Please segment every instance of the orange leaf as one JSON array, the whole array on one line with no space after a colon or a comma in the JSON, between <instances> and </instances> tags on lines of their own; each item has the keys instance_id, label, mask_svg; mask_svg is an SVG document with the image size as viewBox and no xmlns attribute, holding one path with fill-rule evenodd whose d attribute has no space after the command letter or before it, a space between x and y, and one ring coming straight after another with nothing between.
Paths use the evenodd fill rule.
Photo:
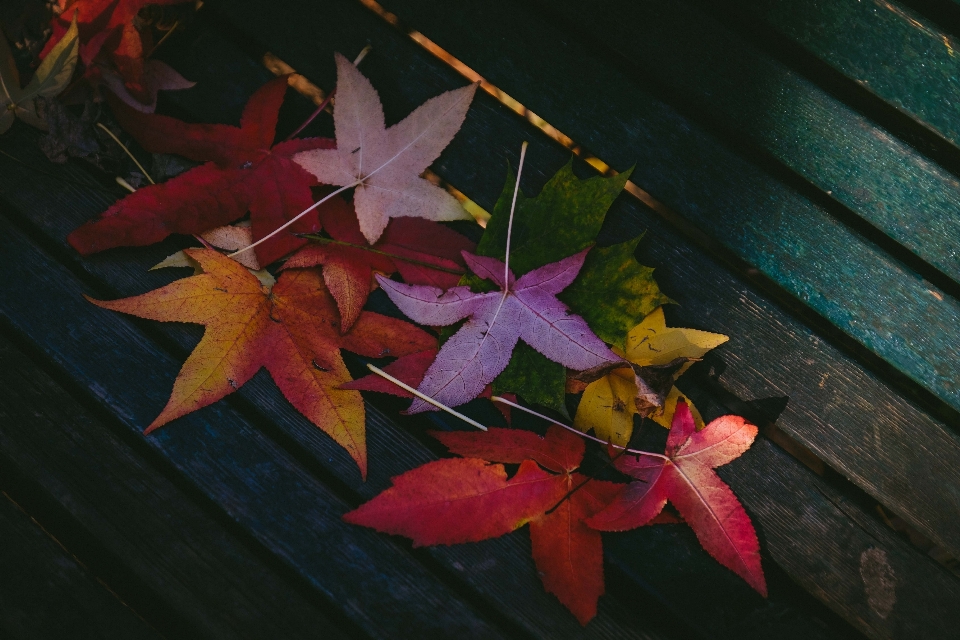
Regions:
<instances>
[{"instance_id":1,"label":"orange leaf","mask_svg":"<svg viewBox=\"0 0 960 640\"><path fill-rule=\"evenodd\" d=\"M146 434L174 419L208 405L237 390L264 366L292 405L347 450L366 475L365 414L360 393L336 388L351 379L338 350L342 348L370 357L408 354L435 345L435 338L408 323L369 312L363 312L350 332L340 335L337 309L317 270L286 270L269 293L246 268L211 249L188 249L185 253L200 264L204 272L142 295L110 302L91 300L96 305L149 319L202 324L207 328L202 339L181 369L166 407L147 429Z\"/></svg>"}]
</instances>

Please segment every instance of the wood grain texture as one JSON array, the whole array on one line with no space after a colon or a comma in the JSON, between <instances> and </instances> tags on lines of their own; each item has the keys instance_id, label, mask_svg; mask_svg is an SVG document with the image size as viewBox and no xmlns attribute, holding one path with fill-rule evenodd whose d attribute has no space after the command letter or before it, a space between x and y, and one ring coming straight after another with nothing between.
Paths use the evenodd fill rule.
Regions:
<instances>
[{"instance_id":1,"label":"wood grain texture","mask_svg":"<svg viewBox=\"0 0 960 640\"><path fill-rule=\"evenodd\" d=\"M11 640L25 640L35 638L94 638L132 640L144 639L159 640L162 636L122 602L51 538L25 513L4 494L0 494L0 574L0 635Z\"/></svg>"},{"instance_id":2,"label":"wood grain texture","mask_svg":"<svg viewBox=\"0 0 960 640\"><path fill-rule=\"evenodd\" d=\"M377 63L371 60L373 67L365 66L365 73L378 73L388 80L389 85L402 86L406 91L424 94L424 98L432 94L428 89L424 89L420 83L413 81L419 71L422 75L423 71L415 66L416 62L403 47L390 46L389 41L381 41L377 39L375 46L384 54L380 60L389 60L391 65L395 64L397 69L384 69L381 65L378 69ZM343 34L344 29L342 24L355 24L354 16L349 14L340 14L338 23L339 41L349 44L350 40L358 38L351 34ZM487 131L484 137L493 141L490 145L501 145L502 136L498 137ZM293 58L301 68L309 68L311 63L307 61L302 56ZM323 33L325 37L332 45L336 46L337 35L333 33ZM468 140L476 154L479 136ZM377 29L369 28L363 31L368 38L370 33L377 33ZM297 48L296 43L292 42L286 45L287 51ZM282 42L275 41L270 44L282 47ZM854 566L851 575L855 576L859 573ZM394 108L394 111L403 114L403 108ZM495 176L494 181L499 182L501 176ZM362 22L362 17L358 17L355 22ZM390 109L391 105L389 103L386 108ZM516 133L508 137L516 137ZM479 105L482 110L485 105ZM409 100L415 104L416 100ZM349 51L348 47L342 49ZM260 25L264 24L261 19ZM312 64L319 66L316 62ZM290 56L286 56L289 61ZM309 13L304 15L313 15ZM318 20L322 19L321 15Z\"/></svg>"},{"instance_id":3,"label":"wood grain texture","mask_svg":"<svg viewBox=\"0 0 960 640\"><path fill-rule=\"evenodd\" d=\"M438 636L452 632L471 637L500 637L500 632L480 617L442 582L388 538L344 524L339 517L352 507L306 472L291 455L263 436L237 411L221 403L184 418L144 441L169 460L173 468L252 537L367 633L377 637ZM154 407L164 401L180 363L152 345L130 321L102 313L79 296L85 289L68 270L52 261L5 219L0 217L1 249L14 266L0 296L0 311L12 326L37 344L51 360L136 435L153 418ZM38 293L48 299L49 304L38 305Z\"/></svg>"},{"instance_id":4,"label":"wood grain texture","mask_svg":"<svg viewBox=\"0 0 960 640\"><path fill-rule=\"evenodd\" d=\"M518 537L508 537L479 544L436 548L429 551L456 579L464 581L482 597L536 637L632 638L658 637L643 630L643 622L630 608L609 599L601 601L599 618L585 631L551 595L544 593L527 548ZM236 394L244 399L238 405L272 436L277 438L314 471L332 476L355 493L356 501L370 498L389 486L390 478L435 457L407 432L368 404L368 444L371 462L368 482L362 483L354 463L340 448L288 404L268 377L262 372ZM15 172L0 176L0 181L10 177L8 198L28 207L27 216L60 245L71 229L103 208L105 199L98 191L64 188L62 183L29 171ZM82 260L69 251L75 267L106 283L115 296L130 295L152 289L185 274L174 271L148 272L148 268L174 249L169 245L128 251L119 251ZM139 322L153 332L163 336L177 348L178 362L183 360L200 335L196 327ZM161 408L175 376L169 373L159 385L155 393L140 399L143 417ZM30 141L16 149L15 155L34 165L43 161L36 154L34 134L25 128L18 129ZM128 354L131 368L150 360L155 347ZM87 179L77 168L52 169L56 175L75 182ZM122 316L100 313L95 323L109 327ZM198 447L204 447L205 435L183 432ZM374 533L359 529L361 537ZM412 617L423 613L411 610L408 615ZM450 624L444 620L437 620L436 625ZM141 429L151 418L137 424Z\"/></svg>"},{"instance_id":5,"label":"wood grain texture","mask_svg":"<svg viewBox=\"0 0 960 640\"><path fill-rule=\"evenodd\" d=\"M650 77L677 92L705 117L718 123L734 137L752 142L843 205L953 279L960 281L960 263L955 242L960 235L960 180L809 80L751 46L715 19L682 2L605 0L590 7L571 0L561 0L543 8L559 15L593 42L599 42L634 65L639 84Z\"/></svg>"},{"instance_id":6,"label":"wood grain texture","mask_svg":"<svg viewBox=\"0 0 960 640\"><path fill-rule=\"evenodd\" d=\"M446 12L445 30L426 30L502 88L615 167L623 169L635 163L633 181L826 318L843 331L956 408L960 406L958 341L957 331L960 305L798 192L722 145L717 139L574 42L513 3L458 3L458 12ZM485 45L496 39L498 47Z\"/></svg>"},{"instance_id":7,"label":"wood grain texture","mask_svg":"<svg viewBox=\"0 0 960 640\"><path fill-rule=\"evenodd\" d=\"M50 515L80 544L94 539L100 556L113 560L129 590L112 583L115 590L167 635L193 634L205 637L232 638L314 638L319 631L331 639L346 637L311 603L267 566L106 426L92 416L6 339L0 336L0 433L0 466L5 474L15 473L67 513ZM29 510L31 503L20 497L21 505Z\"/></svg>"},{"instance_id":8,"label":"wood grain texture","mask_svg":"<svg viewBox=\"0 0 960 640\"><path fill-rule=\"evenodd\" d=\"M741 398L788 396L792 399L778 424L831 465L960 558L960 493L952 488L960 486L960 438L912 404L721 267L649 211L627 198L620 198L611 209L601 242L614 242L647 231L641 262L657 267L656 277L667 294L681 303L667 310L675 324L726 333L734 338L717 353L731 364L723 379ZM694 203L709 215L720 200L759 211L767 204L738 191L742 162L732 159L696 169L703 152L694 146L698 142L719 153L721 148L696 132L696 127L647 97L643 106L636 103L643 94L634 84L518 6L461 1L455 10L425 1L392 0L391 5L419 29L565 131L568 124L597 144L623 155L631 152L655 156L638 164L636 172L655 173L684 199L699 189L696 182L716 180L717 199ZM479 171L472 160L479 154L510 158L527 134L518 122L486 109L481 99L435 170L484 206L490 206L503 178L495 171ZM563 153L543 145L530 148L527 173L529 192L536 193L546 174L563 162ZM419 92L410 73L387 95L402 103L413 103ZM313 74L322 75L328 65L311 61L291 41L282 51ZM838 255L850 273L866 269L848 247ZM663 133L639 147L635 135L640 126ZM897 311L884 321L910 330L906 314ZM804 257L820 269L820 245ZM937 452L940 462L931 465L929 452ZM721 219L716 224L734 229L736 225ZM867 290L884 298L887 289ZM757 232L778 233L758 224ZM379 59L368 60L375 74ZM243 11L248 3L238 3L236 11ZM656 164L667 154L666 167ZM796 242L787 236L776 241Z\"/></svg>"},{"instance_id":9,"label":"wood grain texture","mask_svg":"<svg viewBox=\"0 0 960 640\"><path fill-rule=\"evenodd\" d=\"M797 1L729 0L724 5L761 19L779 33L795 41L878 97L956 145L960 144L960 116L954 108L960 98L960 78L956 73L959 51L957 36L900 3L889 0L801 0Z\"/></svg>"}]
</instances>

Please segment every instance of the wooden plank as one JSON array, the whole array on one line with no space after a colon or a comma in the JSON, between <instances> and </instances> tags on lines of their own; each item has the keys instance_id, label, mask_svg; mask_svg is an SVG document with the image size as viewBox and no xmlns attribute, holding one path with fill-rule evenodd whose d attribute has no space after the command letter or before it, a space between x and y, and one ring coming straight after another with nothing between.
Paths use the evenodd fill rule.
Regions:
<instances>
[{"instance_id":1,"label":"wooden plank","mask_svg":"<svg viewBox=\"0 0 960 640\"><path fill-rule=\"evenodd\" d=\"M462 580L518 625L540 638L561 635L572 637L655 637L654 632L645 632L643 619L630 607L608 599L601 601L599 618L584 631L555 598L545 593L533 566L528 549L518 538L504 538L482 544L433 548L428 553L441 561L455 580ZM374 408L368 406L368 448L371 465L368 482L362 483L354 462L340 448L288 404L268 377L261 374L242 388L237 395L249 401L242 404L244 412L264 412L256 420L315 473L325 476L330 473L357 495L356 502L373 497L389 485L389 478L434 458L428 449ZM103 209L111 199L96 191L84 192L75 188L63 189L63 183L43 178L30 171L12 168L0 178L11 190L6 194L25 208L59 244L68 232ZM71 249L67 255L77 263L76 267L108 282L112 290L105 298L136 294L162 285L183 274L169 271L148 272L147 268L175 249L170 243L156 247L119 252L80 261ZM198 327L141 323L178 345L177 357L182 361L198 340ZM17 146L16 156L36 166L45 162L36 153L34 135L21 127L5 140L15 143L18 132L29 137L25 144ZM170 375L160 388L159 395L151 409L158 412L163 405L174 376ZM71 181L85 180L84 174L75 169L65 172ZM100 321L109 321L109 316L100 314Z\"/></svg>"},{"instance_id":2,"label":"wooden plank","mask_svg":"<svg viewBox=\"0 0 960 640\"><path fill-rule=\"evenodd\" d=\"M608 599L601 602L601 616L584 631L553 597L544 593L530 558L529 550L518 538L505 538L477 545L430 549L430 553L444 563L455 579L464 580L538 637L550 637L557 634L573 637L656 637L643 631L643 621L628 607ZM433 458L427 449L373 408L368 412L368 442L373 462L369 482L361 483L353 461L338 462L343 451L290 407L265 375L247 384L239 393L253 402L270 416L256 418L260 424L276 421L268 430L275 436L279 427L282 441L317 473L328 474L332 471L363 498L369 498L389 486L389 478ZM18 181L17 193L32 209L30 214L54 224L59 243L68 231L102 205L95 193L83 195L80 189L63 189L61 183L42 178L40 183L28 186L38 176L28 172L19 176L3 174ZM81 261L79 268L104 276L134 293L168 282L177 274L146 271L147 267L172 250L167 246ZM159 331L187 350L195 343L198 332L174 325L163 325ZM51 217L43 213L66 206L77 214L75 218L69 213ZM157 391L159 397L168 392L173 378L172 373ZM75 180L84 180L83 174L74 169L70 177ZM110 316L97 313L98 322L109 322ZM34 146L17 150L19 156ZM142 323L154 329L160 325ZM204 446L199 437L196 446Z\"/></svg>"},{"instance_id":3,"label":"wooden plank","mask_svg":"<svg viewBox=\"0 0 960 640\"><path fill-rule=\"evenodd\" d=\"M735 10L764 21L778 33L794 41L865 89L955 145L960 144L960 118L954 109L960 97L960 81L956 74L958 43L957 36L901 3L888 0L839 0L834 2L747 0L731 0L724 3L726 10Z\"/></svg>"},{"instance_id":4,"label":"wooden plank","mask_svg":"<svg viewBox=\"0 0 960 640\"><path fill-rule=\"evenodd\" d=\"M23 487L16 499L69 547L91 549L83 561L92 567L95 562L116 579L110 579L113 589L167 636L314 638L320 630L326 638L346 637L317 607L236 539L148 462L149 450L138 453L80 405L4 337L0 337L0 439L0 478L16 476L11 482Z\"/></svg>"},{"instance_id":5,"label":"wooden plank","mask_svg":"<svg viewBox=\"0 0 960 640\"><path fill-rule=\"evenodd\" d=\"M112 593L44 531L5 494L0 493L0 574L0 635L18 640L32 638L102 638L159 640L162 636Z\"/></svg>"},{"instance_id":6,"label":"wooden plank","mask_svg":"<svg viewBox=\"0 0 960 640\"><path fill-rule=\"evenodd\" d=\"M502 88L615 167L624 168L636 162L633 181L806 304L837 327L951 405L960 408L960 388L953 383L960 373L954 348L960 304L798 192L724 147L714 137L555 29L514 3L487 4L457 3L457 10L433 15L449 15L451 25L444 30L426 29L444 43ZM486 46L495 37L503 46Z\"/></svg>"},{"instance_id":7,"label":"wooden plank","mask_svg":"<svg viewBox=\"0 0 960 640\"><path fill-rule=\"evenodd\" d=\"M179 476L249 534L252 543L262 545L365 632L376 637L406 637L418 633L456 633L471 637L500 637L500 633L409 554L384 536L344 524L339 517L352 507L309 473L288 453L258 432L242 414L222 403L185 418L144 441L167 461ZM155 406L162 403L181 364L151 344L130 321L101 314L78 295L86 289L69 271L49 258L4 218L0 218L0 247L11 263L10 280L0 293L0 311L14 328L28 337L102 406L136 436L152 418Z\"/></svg>"},{"instance_id":8,"label":"wooden plank","mask_svg":"<svg viewBox=\"0 0 960 640\"><path fill-rule=\"evenodd\" d=\"M604 243L648 231L642 261L658 267L657 277L669 295L682 303L668 312L677 324L724 332L734 338L717 353L730 364L723 381L741 397L789 396L791 400L778 425L935 541L960 556L960 494L942 488L960 486L960 443L957 436L856 363L722 268L658 218L628 199L620 198L610 212ZM731 207L758 207L736 189L740 163L730 158L698 169L700 150L671 144L697 132L694 126L659 106L648 121L632 111L640 93L632 84L527 12L510 5L464 2L452 7L423 2L402 5L413 14L413 25L473 65L513 95L533 100L530 106L553 122L562 117L563 123L622 154L637 152L635 126L663 132L644 149L673 157L665 167L638 165L673 183L670 189L697 191L696 181L711 181L719 200L728 199ZM533 134L479 98L463 129L434 169L484 206L490 207L502 184L500 172L476 167L475 157L513 157L520 140ZM431 93L416 85L432 79L432 72L414 68L407 55L391 49L364 62L364 70L384 83L387 108L402 115ZM278 54L327 87L332 85L332 63L320 61L295 38L277 38L270 43ZM531 148L528 190L536 193L546 173L563 163L563 153L544 145ZM358 45L305 17L297 23L320 31L331 45L347 51ZM239 23L252 19L253 5L241 2L231 4ZM928 455L931 450L951 461L931 466ZM629 107L610 110L619 103L606 87L625 98ZM380 69L396 56L403 56L392 71ZM622 126L601 141L611 122ZM587 110L577 103L581 95L591 102ZM277 24L289 25L292 19L279 14ZM691 165L671 175L680 160ZM706 207L710 201L705 195L695 206ZM641 116L653 108L648 97ZM450 86L435 82L434 93ZM859 267L853 261L844 267L849 271ZM261 34L270 25L261 19Z\"/></svg>"},{"instance_id":9,"label":"wooden plank","mask_svg":"<svg viewBox=\"0 0 960 640\"><path fill-rule=\"evenodd\" d=\"M652 585L655 596L663 599L665 589L669 587L670 607L679 615L684 615L688 606L689 584L677 580L680 576L696 580L705 598L696 626L704 637L710 637L718 627L746 623L753 618L768 616L770 611L791 612L791 626L810 627L804 637L815 638L836 637L822 630L823 624L813 617L803 617L774 589L770 604L762 600L737 578L718 565L701 550L688 530L657 532L655 537L662 543L657 553L657 562L666 562L667 571L654 572L643 557L614 560L620 563L627 562L630 572L642 571L646 575L642 584ZM482 583L497 578L502 578L501 590L519 599L522 606L537 605L540 598L545 598L529 558L528 544L524 536L512 536L480 544L430 550L436 557L446 560L466 580ZM557 629L572 637L654 637L643 629L641 619L633 627L613 626L611 618L622 625L624 604L605 598L601 603L601 617L581 632L555 601L554 623L539 620L552 610L534 610L526 615L539 624L537 637L552 637L542 629ZM30 190L37 218L44 218L47 205L41 193L56 193L55 188ZM400 448L384 455L381 461L384 466L410 467ZM368 424L373 429L392 428L401 442L403 433L389 422L376 420ZM375 478L371 467L371 482L386 483L386 475ZM71 198L75 203L84 201L76 189ZM433 457L421 446L419 455L429 460ZM279 407L267 407L271 416L280 412ZM28 190L28 182L20 181L21 190ZM107 315L100 322L112 322ZM132 257L128 255L123 260L130 262ZM8 307L0 301L0 309ZM61 210L59 220L66 213ZM262 424L266 418L257 421Z\"/></svg>"},{"instance_id":10,"label":"wooden plank","mask_svg":"<svg viewBox=\"0 0 960 640\"><path fill-rule=\"evenodd\" d=\"M401 48L399 52L400 55L387 55L387 59L392 60L398 60L398 64L403 65L401 69L409 69L414 64L410 59L409 54ZM855 577L860 575L856 566L852 567L835 567L834 571L839 570L846 576L859 580L861 579ZM339 19L345 24L354 24L354 16L347 16L340 14ZM381 43L378 39L377 43L378 51L384 51L385 43ZM402 75L395 69L391 69L394 78L399 75ZM906 550L907 557L910 557L910 554L916 554L913 550ZM387 54L398 53L395 51L391 51L388 47L386 50ZM798 534L794 531L790 533L793 538ZM363 31L368 34L373 30L372 29ZM420 70L415 68L410 71L418 71ZM823 531L819 531L817 535L821 535ZM404 87L411 86L404 83ZM397 83L396 78L392 82ZM856 581L851 584L858 584ZM921 567L926 566L921 563ZM411 75L415 75L412 72ZM499 179L497 179L498 183Z\"/></svg>"},{"instance_id":11,"label":"wooden plank","mask_svg":"<svg viewBox=\"0 0 960 640\"><path fill-rule=\"evenodd\" d=\"M587 7L571 0L563 0L542 8L565 19L566 31L588 39L587 46L603 47L604 55L619 56L631 66L626 72L646 86L651 79L669 88L705 120L715 122L727 137L740 141L748 139L832 198L950 277L960 282L960 264L955 251L955 238L960 237L960 185L956 177L804 77L752 47L716 19L683 2L626 2L611 0Z\"/></svg>"}]
</instances>

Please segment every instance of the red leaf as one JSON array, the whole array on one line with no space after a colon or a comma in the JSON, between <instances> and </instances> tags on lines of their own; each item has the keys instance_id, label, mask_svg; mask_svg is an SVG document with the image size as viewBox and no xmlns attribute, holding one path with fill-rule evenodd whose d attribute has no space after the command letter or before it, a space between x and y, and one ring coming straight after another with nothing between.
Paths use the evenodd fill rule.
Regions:
<instances>
[{"instance_id":1,"label":"red leaf","mask_svg":"<svg viewBox=\"0 0 960 640\"><path fill-rule=\"evenodd\" d=\"M333 141L320 138L279 144L270 149L277 116L287 85L285 78L278 78L261 87L247 103L239 128L225 125L188 124L166 116L141 113L112 98L111 104L120 124L150 152L179 154L198 161L211 161L163 184L143 188L112 206L99 219L84 225L69 235L68 242L84 255L119 246L139 246L159 242L172 233L198 234L233 221L250 211L254 241L263 237L314 203L310 188L316 180L290 159L291 155L306 148L332 148ZM311 215L299 220L290 229L254 249L260 265L266 265L304 244L294 233L319 231L318 217ZM344 206L333 199L320 208Z\"/></svg>"},{"instance_id":2,"label":"red leaf","mask_svg":"<svg viewBox=\"0 0 960 640\"><path fill-rule=\"evenodd\" d=\"M76 13L80 34L82 59L88 67L92 67L95 59L110 60L121 75L128 90L142 102L149 102L150 87L144 83L144 61L145 49L153 46L150 34L146 32L148 43L145 48L142 35L135 25L135 16L145 5L164 5L181 4L189 0L59 0L58 4L61 11L52 21L53 33L41 54L43 58L59 41L70 25L71 21Z\"/></svg>"},{"instance_id":3,"label":"red leaf","mask_svg":"<svg viewBox=\"0 0 960 640\"><path fill-rule=\"evenodd\" d=\"M552 511L530 521L532 554L546 591L555 595L577 618L583 626L596 615L597 601L604 591L602 538L599 532L588 527L584 521L603 509L624 486L620 484L589 479L579 474L574 474L571 481L572 487L583 485Z\"/></svg>"},{"instance_id":4,"label":"red leaf","mask_svg":"<svg viewBox=\"0 0 960 640\"><path fill-rule=\"evenodd\" d=\"M361 232L358 220L352 206L344 203L342 207L328 207L320 216L322 226L333 240L320 244L312 244L305 247L287 261L285 267L305 267L322 265L326 284L337 301L346 330L350 327L364 305L371 290L376 287L374 272L389 275L399 270L407 283L449 287L455 286L466 269L461 250L471 251L476 247L473 242L445 226L429 220L405 217L393 219L377 242L371 246Z\"/></svg>"},{"instance_id":5,"label":"red leaf","mask_svg":"<svg viewBox=\"0 0 960 640\"><path fill-rule=\"evenodd\" d=\"M485 432L430 432L431 435L441 441L452 453L466 457L479 458L487 461L518 464L526 460L534 460L542 466L554 472L569 472L579 467L585 451L585 444L582 438L556 425L552 425L544 438L530 431L515 429L492 428Z\"/></svg>"},{"instance_id":6,"label":"red leaf","mask_svg":"<svg viewBox=\"0 0 960 640\"><path fill-rule=\"evenodd\" d=\"M646 524L658 515L669 498L686 522L691 526L705 550L722 564L738 574L763 596L767 593L759 552L759 542L748 515L732 491L711 469L736 458L748 448L757 434L757 428L739 416L724 416L713 421L681 442L682 435L690 433L689 411L682 411L679 402L668 441L667 459L649 455L634 457L627 455L618 457L615 464L619 470L640 480L631 484L605 509L589 520L589 525L600 530L625 530Z\"/></svg>"},{"instance_id":7,"label":"red leaf","mask_svg":"<svg viewBox=\"0 0 960 640\"><path fill-rule=\"evenodd\" d=\"M474 542L500 536L516 529L557 503L566 493L566 477L548 474L532 461L525 461L513 478L508 481L504 467L475 459L445 459L426 464L393 479L393 486L357 509L344 515L343 519L348 522L411 538L415 546Z\"/></svg>"},{"instance_id":8,"label":"red leaf","mask_svg":"<svg viewBox=\"0 0 960 640\"><path fill-rule=\"evenodd\" d=\"M383 367L384 371L411 386L416 387L422 379L424 373L436 356L437 349L433 348L400 357L395 361ZM414 398L413 394L398 386L392 382L376 374L371 374L352 381L341 386L342 389L386 393L405 398Z\"/></svg>"}]
</instances>

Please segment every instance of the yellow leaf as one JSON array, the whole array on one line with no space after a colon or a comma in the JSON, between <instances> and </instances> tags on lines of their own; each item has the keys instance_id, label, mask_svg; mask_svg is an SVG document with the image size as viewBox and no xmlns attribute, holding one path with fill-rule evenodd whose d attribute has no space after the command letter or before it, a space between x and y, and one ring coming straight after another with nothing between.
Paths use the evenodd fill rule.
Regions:
<instances>
[{"instance_id":1,"label":"yellow leaf","mask_svg":"<svg viewBox=\"0 0 960 640\"><path fill-rule=\"evenodd\" d=\"M637 391L632 372L621 369L591 383L586 387L574 420L574 426L584 432L592 429L597 437L621 446L626 446L633 432L633 416L638 413L634 401ZM662 307L659 307L627 333L625 357L632 362L643 366L666 364L679 357L700 358L709 351L728 340L727 336L692 329L667 327ZM666 399L663 408L651 417L665 428L670 428L677 401L683 395L673 386ZM687 399L698 430L704 428L703 420L695 406ZM677 372L676 378L689 368L689 363Z\"/></svg>"}]
</instances>

